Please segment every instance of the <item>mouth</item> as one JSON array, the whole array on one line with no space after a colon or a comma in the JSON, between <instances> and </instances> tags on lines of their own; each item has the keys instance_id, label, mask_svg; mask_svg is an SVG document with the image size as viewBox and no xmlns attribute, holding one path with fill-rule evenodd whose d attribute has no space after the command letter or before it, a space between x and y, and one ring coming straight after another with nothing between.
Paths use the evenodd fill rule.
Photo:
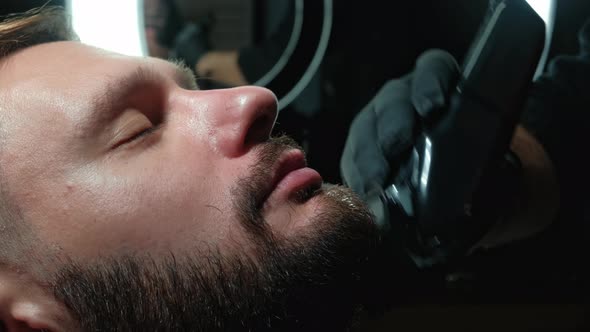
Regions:
<instances>
[{"instance_id":1,"label":"mouth","mask_svg":"<svg viewBox=\"0 0 590 332\"><path fill-rule=\"evenodd\" d=\"M267 193L262 201L263 206L272 205L287 201L302 203L313 196L316 191L321 188L323 180L318 172L308 167L303 151L296 149L291 149L282 154L272 170L270 170L272 179Z\"/></svg>"}]
</instances>

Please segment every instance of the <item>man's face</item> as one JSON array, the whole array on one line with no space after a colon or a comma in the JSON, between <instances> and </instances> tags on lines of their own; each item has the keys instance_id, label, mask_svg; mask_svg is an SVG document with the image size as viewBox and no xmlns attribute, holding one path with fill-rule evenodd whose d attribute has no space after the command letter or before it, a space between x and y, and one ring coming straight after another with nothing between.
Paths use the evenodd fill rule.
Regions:
<instances>
[{"instance_id":1,"label":"man's face","mask_svg":"<svg viewBox=\"0 0 590 332\"><path fill-rule=\"evenodd\" d=\"M290 283L287 269L301 270L301 266L287 266L291 260L319 268L339 265L329 260L344 261L337 250L358 245L358 256L350 261L361 261L372 242L372 226L368 213L349 193L340 188L323 188L319 174L305 166L302 152L285 139L268 140L277 114L276 98L269 90L253 87L208 91L191 90L190 79L170 63L161 60L133 58L112 54L73 42L62 42L36 46L20 52L3 63L0 87L2 134L2 171L9 202L15 202L22 220L37 240L31 254L48 264L42 268L64 284L109 262L150 262L160 268L178 260L179 270L191 274L187 265L218 272L214 279L223 284L222 274L233 280L255 279L254 270L265 271L264 280L274 287L314 288L304 283ZM90 282L106 277L100 273L88 273ZM75 305L62 293L73 292L71 288L59 294L70 307ZM232 273L245 265L250 266L246 274ZM323 237L333 240L334 244L322 245ZM306 264L306 247L311 251ZM357 250L348 248L347 257ZM266 288L252 285L253 290ZM188 294L172 294L179 298Z\"/></svg>"}]
</instances>

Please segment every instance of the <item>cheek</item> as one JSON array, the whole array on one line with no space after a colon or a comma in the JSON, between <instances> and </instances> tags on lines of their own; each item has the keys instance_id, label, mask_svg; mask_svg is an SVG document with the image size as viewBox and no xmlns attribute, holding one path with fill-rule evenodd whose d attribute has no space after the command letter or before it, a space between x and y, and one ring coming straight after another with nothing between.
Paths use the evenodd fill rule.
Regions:
<instances>
[{"instance_id":1,"label":"cheek","mask_svg":"<svg viewBox=\"0 0 590 332\"><path fill-rule=\"evenodd\" d=\"M71 256L83 259L100 255L141 252L158 254L211 248L229 239L241 241L235 237L237 227L230 198L222 177L212 172L211 162L198 164L185 154L156 159L167 162L150 162L143 160L141 169L129 165L108 170L93 169L77 174L76 179L61 187L45 209L45 224L38 227L44 240Z\"/></svg>"}]
</instances>

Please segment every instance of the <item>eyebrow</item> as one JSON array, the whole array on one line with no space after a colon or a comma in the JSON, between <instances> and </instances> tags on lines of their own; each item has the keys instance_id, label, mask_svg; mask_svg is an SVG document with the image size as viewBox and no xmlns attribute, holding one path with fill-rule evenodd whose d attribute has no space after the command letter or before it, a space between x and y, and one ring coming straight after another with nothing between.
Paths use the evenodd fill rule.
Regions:
<instances>
[{"instance_id":1,"label":"eyebrow","mask_svg":"<svg viewBox=\"0 0 590 332\"><path fill-rule=\"evenodd\" d=\"M139 65L132 71L119 77L114 78L107 82L105 88L98 94L90 98L90 104L91 110L85 123L82 127L83 132L88 133L97 130L100 124L106 123L116 117L120 111L125 107L124 102L134 93L143 86L154 84L155 86L170 78L158 70L152 65L147 63ZM172 67L173 74L173 79L181 88L189 90L199 90L194 72L181 61L168 61L168 65Z\"/></svg>"},{"instance_id":2,"label":"eyebrow","mask_svg":"<svg viewBox=\"0 0 590 332\"><path fill-rule=\"evenodd\" d=\"M197 83L197 79L194 72L186 65L184 61L176 59L167 61L174 67L176 76L176 81L180 83L180 86L186 89L191 90L198 90L199 88Z\"/></svg>"}]
</instances>

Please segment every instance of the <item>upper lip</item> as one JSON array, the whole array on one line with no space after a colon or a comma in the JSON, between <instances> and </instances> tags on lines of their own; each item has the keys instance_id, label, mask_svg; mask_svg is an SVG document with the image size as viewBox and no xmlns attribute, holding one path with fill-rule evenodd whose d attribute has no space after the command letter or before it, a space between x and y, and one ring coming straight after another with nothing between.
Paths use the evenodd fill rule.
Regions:
<instances>
[{"instance_id":1,"label":"upper lip","mask_svg":"<svg viewBox=\"0 0 590 332\"><path fill-rule=\"evenodd\" d=\"M295 149L291 149L281 154L278 161L273 168L269 182L270 184L262 201L265 202L272 193L282 179L290 173L296 170L307 167L307 163L304 154L301 150Z\"/></svg>"}]
</instances>

